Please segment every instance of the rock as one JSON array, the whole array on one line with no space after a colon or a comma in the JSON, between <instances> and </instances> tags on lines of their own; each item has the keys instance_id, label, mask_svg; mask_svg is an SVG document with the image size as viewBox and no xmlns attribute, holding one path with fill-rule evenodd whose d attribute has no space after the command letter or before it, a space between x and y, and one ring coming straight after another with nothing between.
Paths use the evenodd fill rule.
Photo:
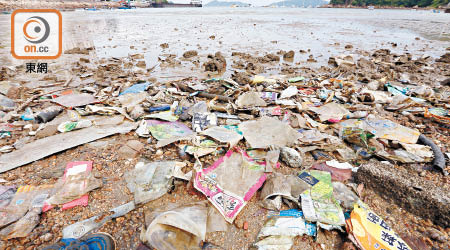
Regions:
<instances>
[{"instance_id":1,"label":"rock","mask_svg":"<svg viewBox=\"0 0 450 250\"><path fill-rule=\"evenodd\" d=\"M371 61L364 58L360 58L357 63L357 66L362 69L367 70L371 70L376 68L376 67L375 63Z\"/></svg>"},{"instance_id":2,"label":"rock","mask_svg":"<svg viewBox=\"0 0 450 250\"><path fill-rule=\"evenodd\" d=\"M295 55L295 52L292 50L288 52L283 55L283 59L293 59Z\"/></svg>"},{"instance_id":3,"label":"rock","mask_svg":"<svg viewBox=\"0 0 450 250\"><path fill-rule=\"evenodd\" d=\"M146 64L145 61L138 61L136 65L137 67L142 68L146 68Z\"/></svg>"},{"instance_id":4,"label":"rock","mask_svg":"<svg viewBox=\"0 0 450 250\"><path fill-rule=\"evenodd\" d=\"M354 46L350 44L346 44L348 45L345 45L345 49L352 49L353 47Z\"/></svg>"},{"instance_id":5,"label":"rock","mask_svg":"<svg viewBox=\"0 0 450 250\"><path fill-rule=\"evenodd\" d=\"M132 59L137 59L135 60L140 59L144 59L144 55L142 54L134 54L130 56Z\"/></svg>"},{"instance_id":6,"label":"rock","mask_svg":"<svg viewBox=\"0 0 450 250\"><path fill-rule=\"evenodd\" d=\"M163 43L159 45L161 46L160 47L164 49L169 48L169 47L168 43Z\"/></svg>"},{"instance_id":7,"label":"rock","mask_svg":"<svg viewBox=\"0 0 450 250\"><path fill-rule=\"evenodd\" d=\"M313 58L315 57L313 55L309 55L308 60L307 58L307 62L317 62L317 60Z\"/></svg>"},{"instance_id":8,"label":"rock","mask_svg":"<svg viewBox=\"0 0 450 250\"><path fill-rule=\"evenodd\" d=\"M244 72L240 72L236 71L232 74L232 80L233 80L239 83L244 85L245 84L250 84L252 81L252 76Z\"/></svg>"},{"instance_id":9,"label":"rock","mask_svg":"<svg viewBox=\"0 0 450 250\"><path fill-rule=\"evenodd\" d=\"M429 228L427 232L427 233L431 239L436 240L434 241L438 241L442 243L448 242L447 241L448 237L445 234L434 228Z\"/></svg>"},{"instance_id":10,"label":"rock","mask_svg":"<svg viewBox=\"0 0 450 250\"><path fill-rule=\"evenodd\" d=\"M205 71L217 72L221 72L225 71L226 67L226 62L225 58L220 52L216 52L215 55L208 55L208 61L204 63Z\"/></svg>"},{"instance_id":11,"label":"rock","mask_svg":"<svg viewBox=\"0 0 450 250\"><path fill-rule=\"evenodd\" d=\"M436 60L437 62L450 63L450 53L447 53L443 55L438 59Z\"/></svg>"},{"instance_id":12,"label":"rock","mask_svg":"<svg viewBox=\"0 0 450 250\"><path fill-rule=\"evenodd\" d=\"M46 234L42 236L42 241L47 242L53 239L53 234L49 233L46 233Z\"/></svg>"},{"instance_id":13,"label":"rock","mask_svg":"<svg viewBox=\"0 0 450 250\"><path fill-rule=\"evenodd\" d=\"M446 86L444 85L450 86L450 78L448 78L444 80L441 82L441 85L443 85Z\"/></svg>"},{"instance_id":14,"label":"rock","mask_svg":"<svg viewBox=\"0 0 450 250\"><path fill-rule=\"evenodd\" d=\"M330 56L328 63L330 64L334 64L335 66L339 66L343 65L348 66L353 66L355 65L354 58L352 55L337 55L339 56L331 57Z\"/></svg>"},{"instance_id":15,"label":"rock","mask_svg":"<svg viewBox=\"0 0 450 250\"><path fill-rule=\"evenodd\" d=\"M364 186L372 189L380 194L390 194L386 197L390 202L392 201L401 206L409 212L413 213L427 219L433 220L434 224L447 228L450 224L450 189L445 185L437 186L435 183L420 177L412 175L409 171L403 168L393 168L392 165L385 164L375 161L371 161L360 166L354 176L356 183L364 183ZM420 187L419 189L412 187Z\"/></svg>"},{"instance_id":16,"label":"rock","mask_svg":"<svg viewBox=\"0 0 450 250\"><path fill-rule=\"evenodd\" d=\"M282 161L286 163L289 167L298 168L300 168L302 165L303 160L300 154L295 150L291 148L287 147L282 147L280 153L280 157Z\"/></svg>"},{"instance_id":17,"label":"rock","mask_svg":"<svg viewBox=\"0 0 450 250\"><path fill-rule=\"evenodd\" d=\"M190 51L186 51L183 55L184 58L190 58L198 55L198 52L195 50L188 50Z\"/></svg>"},{"instance_id":18,"label":"rock","mask_svg":"<svg viewBox=\"0 0 450 250\"><path fill-rule=\"evenodd\" d=\"M259 62L263 63L274 62L280 61L280 57L278 55L274 54L266 54L268 55L263 56L265 57L259 58Z\"/></svg>"},{"instance_id":19,"label":"rock","mask_svg":"<svg viewBox=\"0 0 450 250\"><path fill-rule=\"evenodd\" d=\"M242 229L244 225L244 220L240 217L239 216L235 219L234 223L238 229Z\"/></svg>"}]
</instances>

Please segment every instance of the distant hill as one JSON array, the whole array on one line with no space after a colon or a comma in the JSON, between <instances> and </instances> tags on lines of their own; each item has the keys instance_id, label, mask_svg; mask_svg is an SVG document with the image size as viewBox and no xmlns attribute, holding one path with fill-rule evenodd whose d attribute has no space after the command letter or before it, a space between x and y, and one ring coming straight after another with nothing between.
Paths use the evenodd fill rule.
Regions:
<instances>
[{"instance_id":1,"label":"distant hill","mask_svg":"<svg viewBox=\"0 0 450 250\"><path fill-rule=\"evenodd\" d=\"M416 6L421 7L426 7L430 6L434 7L443 6L449 4L449 0L388 0L390 1L384 0L331 0L330 3L332 5L345 6L349 5L358 6L366 6L370 5L379 6L389 6L408 7L412 7Z\"/></svg>"},{"instance_id":2,"label":"distant hill","mask_svg":"<svg viewBox=\"0 0 450 250\"><path fill-rule=\"evenodd\" d=\"M240 6L246 6L244 7L250 6L250 4L237 1L227 2L223 1L219 1L215 0L214 1L207 3L209 4L204 5L204 7L229 7L233 5Z\"/></svg>"},{"instance_id":3,"label":"distant hill","mask_svg":"<svg viewBox=\"0 0 450 250\"><path fill-rule=\"evenodd\" d=\"M284 0L286 1L282 1L270 4L269 6L275 6L282 7L280 6L293 7L309 7L309 6L313 7L317 7L323 5L328 4L328 1L320 0Z\"/></svg>"}]
</instances>

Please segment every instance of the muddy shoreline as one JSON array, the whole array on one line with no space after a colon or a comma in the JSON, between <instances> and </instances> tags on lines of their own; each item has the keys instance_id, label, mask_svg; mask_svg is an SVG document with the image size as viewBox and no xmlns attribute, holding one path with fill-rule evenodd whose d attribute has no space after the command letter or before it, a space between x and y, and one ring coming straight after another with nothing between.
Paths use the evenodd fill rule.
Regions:
<instances>
[{"instance_id":1,"label":"muddy shoreline","mask_svg":"<svg viewBox=\"0 0 450 250\"><path fill-rule=\"evenodd\" d=\"M33 249L59 240L62 236L62 229L69 225L102 213L111 208L128 202L134 196L127 189L123 175L132 170L137 161L142 157L154 160L174 160L187 162L186 172L194 169L195 159L181 155L176 143L166 146L163 151L156 146L157 140L138 137L134 131L123 135L115 135L59 153L0 175L8 185L33 185L52 184L60 177L67 162L77 160L93 160L95 175L103 178L104 186L90 193L89 205L66 210L54 209L43 214L38 225L29 236L0 242L1 249ZM286 65L280 70L277 82L284 86L284 79L300 75L309 80L297 86L303 88L315 86L325 79L340 78L346 84L353 82L358 86L377 83L375 89L382 90L381 83L396 82L408 74L408 81L448 91L449 87L435 80L450 76L449 55L435 61L430 58L413 59L408 54L396 55L385 49L373 52L354 62L348 58L334 57L319 69ZM94 88L126 88L130 82L150 80L153 84L147 92L154 98L144 107L171 103L186 94L163 94L162 89L169 89L193 78L176 81L167 81L153 77L151 71L142 60L143 56L138 54L123 58L109 58L96 62L89 59L89 55L95 53L94 49L73 49L64 53L71 55L73 62L69 64L74 78L67 85L73 90L81 88L90 91ZM379 193L369 178L360 194L362 200L389 223L398 234L417 250L436 248L447 249L450 230L399 205L392 204L390 200L395 199L394 194ZM270 89L281 92L280 87L272 87L273 80L254 85L253 76L263 73L272 63L291 59L295 51L277 51L260 56L245 52L237 52L230 55L212 54L204 58L196 51L186 51L182 57L173 57L163 62L167 68L177 68L179 60L197 61L201 59L204 63L197 64L198 69L212 75L223 72L226 64L231 66L233 80L240 85L243 91ZM119 245L119 249L135 249L140 243L140 234L142 227L149 224L152 211L175 204L179 205L206 200L204 196L192 187L192 182L177 181L171 191L159 199L143 204L124 216L112 220L94 231L101 231L113 234ZM233 224L228 225L228 231L207 233L206 242L215 249L246 249L251 247L269 211L261 207L261 198L259 190L245 207ZM407 127L416 128L440 143L443 152L448 152L450 137L448 130L420 115L402 114L379 109L367 99L365 104L370 112L389 118ZM355 249L345 236L335 230L320 230L317 239L304 236L295 238L294 249ZM396 164L394 168L400 168L408 175L424 185L440 185L443 190L450 190L450 178L431 168L429 164ZM7 96L16 100L26 100L31 90L22 79L21 84L9 90ZM3 81L15 82L24 70L19 68L2 68ZM281 161L281 167L273 171L284 174L296 174L298 170ZM8 145L26 135L28 130L14 132L14 137L2 141L2 145ZM308 168L318 161L312 155L305 153L302 168ZM56 134L54 124L35 136L42 138ZM204 166L209 166L219 158L218 154L201 157ZM208 92L223 95L223 86L211 83ZM226 102L218 100L213 109L226 110ZM50 103L36 101L31 103L34 110ZM130 141L143 147L137 151L129 150ZM256 118L252 113L244 113L245 120ZM57 82L67 82L62 75L53 80ZM65 115L50 123L55 124L66 119ZM367 160L359 159L357 164L371 164ZM200 96L195 99L210 102L208 98ZM293 108L283 107L287 112L297 112ZM47 89L48 80L39 88ZM50 66L54 70L62 66L55 64ZM241 142L238 147L246 148L245 143ZM113 106L114 102L106 101Z\"/></svg>"},{"instance_id":2,"label":"muddy shoreline","mask_svg":"<svg viewBox=\"0 0 450 250\"><path fill-rule=\"evenodd\" d=\"M358 32L361 23L352 31L349 26L328 32L294 18L287 20L286 10L268 20L265 13L259 12L239 24L246 37L225 27L235 16L223 14L218 17L187 13L188 19L177 19L181 12L176 11L168 18L168 11L142 12L123 13L119 19L115 13L87 14L82 18L67 12L68 28L66 35L83 40L82 46L74 40L67 39L68 45L60 59L48 62L48 74L26 73L25 61L12 61L7 41L1 41L6 65L0 65L0 89L3 103L0 112L2 135L0 139L1 159L41 140L52 138L55 143L47 147L33 147L44 156L32 162L17 156L13 162L23 162L0 174L1 186L58 185L69 162L92 161L92 177L99 182L96 188L88 191L88 203L68 209L58 205L23 224L13 222L0 228L0 249L38 249L62 239L64 228L95 216L106 218L111 215L110 209L135 201L136 193L129 188L129 176L142 160L153 162L175 161L184 164L183 174L208 168L226 154L232 145L199 132L194 139L179 140L161 147L161 138L144 125L143 130L130 129L121 134L114 134L59 151L58 144L66 148L71 139L55 142L58 137L78 138L85 132L99 131L96 136L111 128L132 124L139 128L148 119L174 119L158 112L166 109L189 129L201 126L209 119L193 119L200 113L215 113L220 126L240 124L269 117L285 128L303 135L278 158L279 167L267 168L268 176L282 175L297 178L299 172L328 166L326 162L332 160L350 163L358 172L347 169L340 182L379 216L414 250L450 249L450 229L446 218L450 218L450 176L443 174L450 171L450 125L427 114L424 108L436 108L441 115L450 109L450 48L445 41L428 40L410 31L403 30L387 33L378 27L364 26L366 33ZM172 178L160 198L138 204L126 214L112 218L91 231L110 233L118 243L118 249L136 249L141 243L141 236L160 211L176 206L185 206L197 202L210 203L209 198L196 188L194 178ZM258 235L267 219L277 210L263 196L268 179L248 201L232 223L227 223L226 230L206 233L205 240L194 249L251 249L259 239ZM305 235L294 237L292 249L337 250L356 250L343 225L343 230L318 228L317 237ZM370 131L351 137L344 137L342 124L352 119L362 122L369 119L400 124L407 136L399 138L396 134L371 136ZM277 149L272 146L255 151L251 143L289 137L274 134L267 130L256 139L244 137L235 144L260 161L273 163L268 155ZM426 135L447 158L444 165L434 166L431 150L411 139L419 134ZM27 119L55 106L61 107L54 118L45 123ZM337 105L348 112L337 117L321 118L341 112L314 111L326 105ZM168 27L148 27L154 20L175 19ZM81 105L57 101L73 95L83 96ZM280 202L281 209L299 208L297 204L283 198ZM60 126L89 119L91 127ZM325 36L314 36L322 31L327 37L338 32L336 37L317 45ZM371 48L359 43L359 36L374 41ZM309 42L300 43L296 36L311 36ZM146 85L128 94L120 95L137 85ZM201 156L195 155L196 149L211 152ZM408 146L421 149L416 154L410 153ZM224 179L236 173L229 169ZM355 40L343 40L354 33ZM28 230L11 230L17 223L19 228ZM98 35L98 30L105 30L105 36ZM266 34L266 40L259 40L261 34ZM192 152L186 146L198 147ZM392 23L380 22L389 28ZM436 44L445 45L437 51ZM14 213L9 208L1 212ZM155 60L146 60L153 55Z\"/></svg>"},{"instance_id":3,"label":"muddy shoreline","mask_svg":"<svg viewBox=\"0 0 450 250\"><path fill-rule=\"evenodd\" d=\"M22 1L18 2L12 1L6 1L2 0L0 3L0 11L12 11L16 9L57 9L63 11L68 11L78 9L93 8L102 9L106 9L117 8L121 5L117 2L95 1L63 1L65 2L57 1ZM145 7L143 6L136 6L139 7Z\"/></svg>"},{"instance_id":4,"label":"muddy shoreline","mask_svg":"<svg viewBox=\"0 0 450 250\"><path fill-rule=\"evenodd\" d=\"M77 9L93 8L102 9L106 9L117 8L121 6L118 2L94 1L66 1L62 2L58 1L22 1L18 2L1 0L0 3L0 11L11 11L17 9L57 9L63 11L69 11ZM434 10L432 9L445 10L447 7L441 6L436 8L430 7L418 7L416 8L388 6L375 6L376 9L382 9L405 10ZM317 8L327 8L350 9L367 9L367 7L361 6L328 5L324 5ZM135 8L149 8L149 6L139 3L135 3Z\"/></svg>"}]
</instances>

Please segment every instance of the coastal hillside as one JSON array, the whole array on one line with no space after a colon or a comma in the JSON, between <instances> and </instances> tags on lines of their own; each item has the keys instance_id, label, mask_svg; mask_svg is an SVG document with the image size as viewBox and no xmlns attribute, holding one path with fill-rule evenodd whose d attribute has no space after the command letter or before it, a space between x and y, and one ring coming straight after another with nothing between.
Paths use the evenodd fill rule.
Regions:
<instances>
[{"instance_id":1,"label":"coastal hillside","mask_svg":"<svg viewBox=\"0 0 450 250\"><path fill-rule=\"evenodd\" d=\"M285 0L287 1L282 1L274 3L273 3L269 6L276 6L281 7L279 6L296 7L317 7L323 5L328 4L328 1L320 0Z\"/></svg>"},{"instance_id":2,"label":"coastal hillside","mask_svg":"<svg viewBox=\"0 0 450 250\"><path fill-rule=\"evenodd\" d=\"M416 6L421 7L435 7L444 6L449 4L449 0L331 0L330 3L332 5L344 5L363 6L367 6L371 5L378 6L385 6L406 7L412 7Z\"/></svg>"}]
</instances>

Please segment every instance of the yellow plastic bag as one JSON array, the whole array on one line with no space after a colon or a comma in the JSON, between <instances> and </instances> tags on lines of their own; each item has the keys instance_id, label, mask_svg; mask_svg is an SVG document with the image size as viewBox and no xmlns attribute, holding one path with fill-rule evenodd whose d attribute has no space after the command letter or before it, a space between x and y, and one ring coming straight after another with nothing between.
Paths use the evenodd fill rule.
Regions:
<instances>
[{"instance_id":1,"label":"yellow plastic bag","mask_svg":"<svg viewBox=\"0 0 450 250\"><path fill-rule=\"evenodd\" d=\"M364 250L379 250L383 249L388 250L412 250L386 223L383 219L367 208L366 209L364 204L355 204L349 219L347 221L348 230L354 243Z\"/></svg>"}]
</instances>

